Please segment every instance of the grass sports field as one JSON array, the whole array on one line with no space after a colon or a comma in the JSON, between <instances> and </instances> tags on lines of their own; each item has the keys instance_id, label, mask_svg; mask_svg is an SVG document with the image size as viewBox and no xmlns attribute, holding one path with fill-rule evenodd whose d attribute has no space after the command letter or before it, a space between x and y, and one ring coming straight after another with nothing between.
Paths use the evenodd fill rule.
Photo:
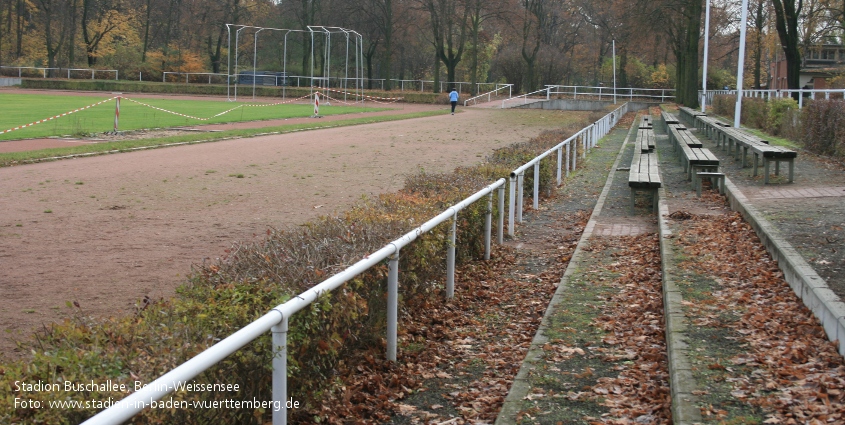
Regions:
<instances>
[{"instance_id":1,"label":"grass sports field","mask_svg":"<svg viewBox=\"0 0 845 425\"><path fill-rule=\"evenodd\" d=\"M0 134L0 140L8 140L62 136L81 136L113 130L116 102L111 94L104 94L101 99L94 97L30 94L0 94L0 132L90 106L86 109L28 127ZM307 103L268 104L244 102L228 102L224 100L186 100L180 99L134 98L130 95L125 95L120 104L119 131L133 130L274 119L299 118L313 115L313 106ZM377 110L379 109L353 106L320 106L320 115L333 115Z\"/></svg>"}]
</instances>

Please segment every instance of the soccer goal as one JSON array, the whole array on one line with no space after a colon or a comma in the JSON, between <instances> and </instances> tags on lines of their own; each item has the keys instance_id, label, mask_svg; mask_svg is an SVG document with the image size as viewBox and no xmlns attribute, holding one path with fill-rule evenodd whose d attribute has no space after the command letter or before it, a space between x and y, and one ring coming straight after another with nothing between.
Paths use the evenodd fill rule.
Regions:
<instances>
[{"instance_id":1,"label":"soccer goal","mask_svg":"<svg viewBox=\"0 0 845 425\"><path fill-rule=\"evenodd\" d=\"M304 30L226 24L228 34L227 87L227 99L237 102L240 88L242 96L244 88L251 91L254 99L257 86L280 86L283 99L287 94L287 88L293 86L310 88L312 99L315 90L335 88L342 93L345 102L363 102L363 38L358 32L345 28L326 26L309 26ZM295 55L300 61L291 60Z\"/></svg>"}]
</instances>

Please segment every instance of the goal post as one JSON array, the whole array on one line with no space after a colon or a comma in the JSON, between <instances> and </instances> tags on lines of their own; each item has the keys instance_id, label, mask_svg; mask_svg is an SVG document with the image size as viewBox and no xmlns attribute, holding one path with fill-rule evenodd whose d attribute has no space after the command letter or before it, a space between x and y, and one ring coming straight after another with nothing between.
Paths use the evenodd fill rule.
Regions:
<instances>
[{"instance_id":1,"label":"goal post","mask_svg":"<svg viewBox=\"0 0 845 425\"><path fill-rule=\"evenodd\" d=\"M310 46L302 46L304 56L309 53L306 49L310 47L310 70L301 69L302 73L310 72L310 75L297 75L296 81L303 79L308 82L312 97L316 89L334 86L343 90L345 96L353 93L355 102L363 102L363 38L361 34L351 29L329 26L307 26L305 30L289 29L230 24L225 24L228 32L227 85L227 100L237 101L239 87L246 85L252 89L252 95L254 99L256 85L268 85L268 77L275 80L271 84L281 86L283 99L286 95L286 86L294 80L289 73L288 60L291 34L302 34L304 39L310 41ZM281 72L269 77L266 71L258 71L258 52L259 36L270 32L283 35L281 46ZM241 71L241 39L252 40L252 71ZM333 59L340 59L340 64L333 63ZM317 59L321 62L318 68ZM234 47L232 44L234 32Z\"/></svg>"}]
</instances>

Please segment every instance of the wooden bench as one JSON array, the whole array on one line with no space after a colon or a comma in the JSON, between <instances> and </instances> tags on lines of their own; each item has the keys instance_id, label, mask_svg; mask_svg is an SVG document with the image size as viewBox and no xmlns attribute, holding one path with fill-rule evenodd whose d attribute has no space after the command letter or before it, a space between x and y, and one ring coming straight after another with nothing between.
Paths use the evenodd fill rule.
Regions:
<instances>
[{"instance_id":1,"label":"wooden bench","mask_svg":"<svg viewBox=\"0 0 845 425\"><path fill-rule=\"evenodd\" d=\"M670 113L666 111L661 111L661 117L664 124L664 128L667 128L669 125L674 124L679 124L678 120L675 116Z\"/></svg>"},{"instance_id":2,"label":"wooden bench","mask_svg":"<svg viewBox=\"0 0 845 425\"><path fill-rule=\"evenodd\" d=\"M701 197L702 189L702 183L705 178L711 180L711 186L721 194L725 194L725 174L717 171L707 171L703 172L696 172L694 183L698 197Z\"/></svg>"},{"instance_id":3,"label":"wooden bench","mask_svg":"<svg viewBox=\"0 0 845 425\"><path fill-rule=\"evenodd\" d=\"M642 153L651 152L655 149L655 137L650 117L649 115L644 116L638 129L635 145Z\"/></svg>"},{"instance_id":4,"label":"wooden bench","mask_svg":"<svg viewBox=\"0 0 845 425\"><path fill-rule=\"evenodd\" d=\"M680 106L678 110L679 110L679 115L687 124L691 125L695 125L698 116L707 116L707 114L703 112L695 110L691 108L683 106Z\"/></svg>"},{"instance_id":5,"label":"wooden bench","mask_svg":"<svg viewBox=\"0 0 845 425\"><path fill-rule=\"evenodd\" d=\"M739 128L735 128L719 120L708 117L697 117L697 121L709 136L719 146L737 159L742 161L741 166L746 167L749 150L754 157L753 162L753 176L757 176L761 158L764 171L764 184L769 184L771 162L775 163L775 175L779 175L781 162L786 162L788 166L788 182L792 183L794 179L794 161L797 156L797 152L786 148L769 145L768 141Z\"/></svg>"},{"instance_id":6,"label":"wooden bench","mask_svg":"<svg viewBox=\"0 0 845 425\"><path fill-rule=\"evenodd\" d=\"M659 163L658 157L655 152L642 153L638 149L634 149L634 156L633 156L629 173L629 185L631 192L630 211L633 216L635 209L635 200L636 192L641 191L645 191L650 193L652 197L652 207L655 212L658 208L658 202L657 189L661 187L661 181L658 167Z\"/></svg>"}]
</instances>

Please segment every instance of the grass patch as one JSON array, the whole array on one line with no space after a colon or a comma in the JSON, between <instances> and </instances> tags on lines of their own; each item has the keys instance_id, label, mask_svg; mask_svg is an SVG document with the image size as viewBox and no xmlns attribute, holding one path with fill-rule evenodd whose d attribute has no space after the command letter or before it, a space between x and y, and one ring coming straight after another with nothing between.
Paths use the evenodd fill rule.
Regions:
<instances>
[{"instance_id":1,"label":"grass patch","mask_svg":"<svg viewBox=\"0 0 845 425\"><path fill-rule=\"evenodd\" d=\"M219 100L137 99L149 107L132 101L127 98L121 100L119 130L123 131L144 129L263 120L308 117L314 113L310 104L293 104L269 105L241 102L228 102ZM0 94L0 131L24 125L98 103L113 96L105 93L102 98L83 96L72 96ZM8 140L69 135L79 136L110 131L114 128L115 100L110 100L99 105L62 117L30 127L0 135L0 140ZM350 106L324 106L320 108L321 115L333 115L384 110L388 108L370 108ZM151 106L202 119L189 118L155 109Z\"/></svg>"},{"instance_id":2,"label":"grass patch","mask_svg":"<svg viewBox=\"0 0 845 425\"><path fill-rule=\"evenodd\" d=\"M0 166L7 166L30 162L59 159L63 157L85 155L92 155L122 152L140 149L204 142L210 142L241 137L250 137L259 135L280 134L316 129L347 126L425 117L446 114L448 110L439 110L407 114L383 116L364 117L330 122L319 122L287 125L248 129L231 130L213 133L192 133L175 136L134 140L119 141L60 148L46 149L34 151L5 153L0 154Z\"/></svg>"}]
</instances>

